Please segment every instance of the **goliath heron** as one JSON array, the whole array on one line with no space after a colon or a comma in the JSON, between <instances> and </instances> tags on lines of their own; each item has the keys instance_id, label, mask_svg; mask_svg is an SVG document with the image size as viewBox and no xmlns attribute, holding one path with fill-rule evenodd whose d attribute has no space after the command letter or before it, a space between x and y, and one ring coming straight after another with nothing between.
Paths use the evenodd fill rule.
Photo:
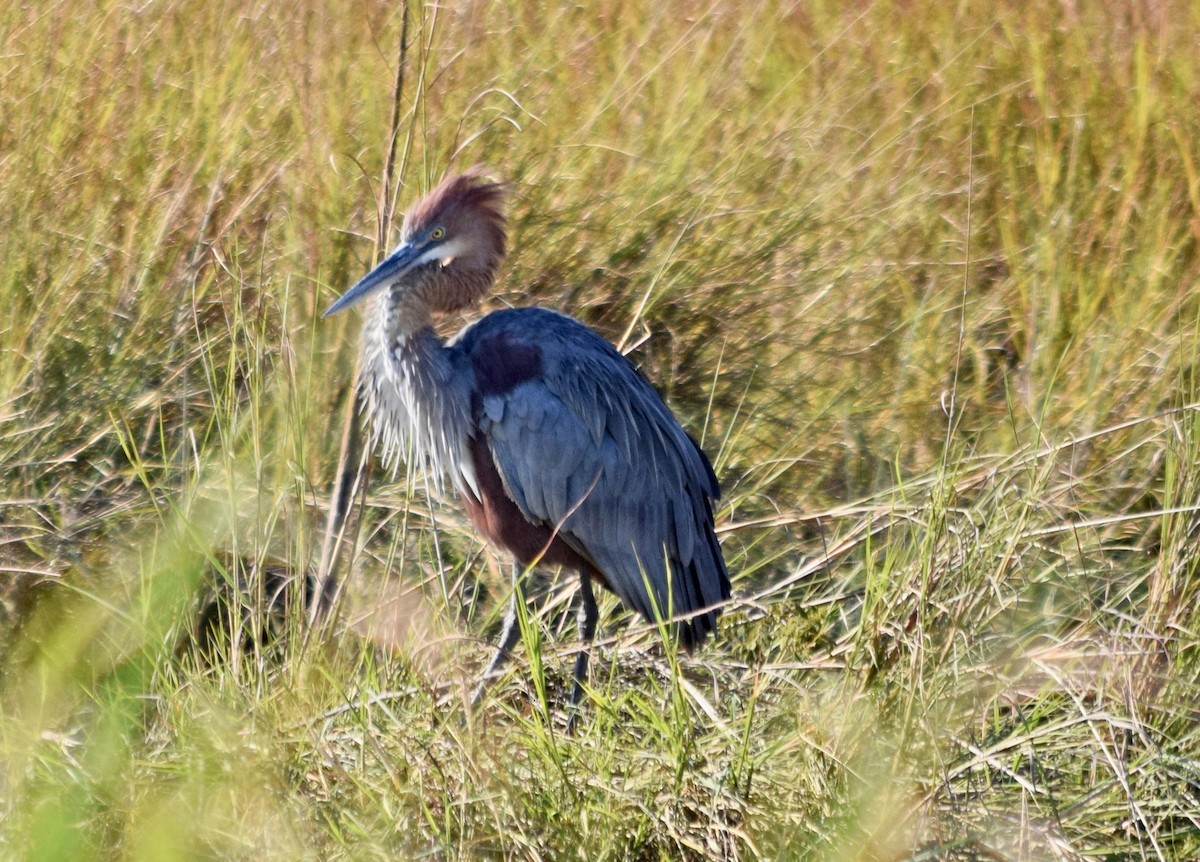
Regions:
<instances>
[{"instance_id":1,"label":"goliath heron","mask_svg":"<svg viewBox=\"0 0 1200 862\"><path fill-rule=\"evenodd\" d=\"M364 325L361 387L384 458L394 465L405 455L439 487L447 473L478 532L514 557L514 587L495 654L474 696L477 701L488 678L503 664L520 632L517 623L520 577L532 565L566 566L580 572L579 633L584 645L576 659L571 705L576 708L583 690L598 613L591 583L593 578L648 620L668 619L688 650L714 630L721 603L731 595L728 575L714 531L712 506L720 491L709 460L634 366L601 336L569 316L541 308L506 309L489 314L445 344L433 330L433 315L474 305L491 286L507 246L501 187L470 171L445 180L406 214L398 247L324 312L326 317L375 296Z\"/></svg>"}]
</instances>

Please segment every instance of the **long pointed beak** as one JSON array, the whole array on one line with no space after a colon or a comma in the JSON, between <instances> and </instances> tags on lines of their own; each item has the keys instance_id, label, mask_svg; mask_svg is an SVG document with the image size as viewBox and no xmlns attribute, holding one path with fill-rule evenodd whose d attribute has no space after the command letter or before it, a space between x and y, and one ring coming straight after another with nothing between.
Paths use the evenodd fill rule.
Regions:
<instances>
[{"instance_id":1,"label":"long pointed beak","mask_svg":"<svg viewBox=\"0 0 1200 862\"><path fill-rule=\"evenodd\" d=\"M350 288L323 313L322 318L326 318L359 303L381 289L391 285L408 273L412 268L420 262L420 248L410 243L404 243Z\"/></svg>"}]
</instances>

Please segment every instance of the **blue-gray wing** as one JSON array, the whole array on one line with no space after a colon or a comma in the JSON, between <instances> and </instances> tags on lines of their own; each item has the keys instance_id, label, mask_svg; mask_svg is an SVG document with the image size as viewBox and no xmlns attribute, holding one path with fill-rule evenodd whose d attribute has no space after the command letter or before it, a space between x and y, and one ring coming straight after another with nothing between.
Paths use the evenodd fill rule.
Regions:
<instances>
[{"instance_id":1,"label":"blue-gray wing","mask_svg":"<svg viewBox=\"0 0 1200 862\"><path fill-rule=\"evenodd\" d=\"M621 354L601 337L573 318L543 309L518 309L493 313L461 334L454 344L475 376L475 412L478 431L485 439L508 495L531 523L548 526L597 569L624 604L648 618L684 615L717 605L730 596L728 575L713 528L712 502L719 497L718 484L708 459L680 426L657 393ZM679 623L680 638L690 647L715 628L716 610Z\"/></svg>"}]
</instances>

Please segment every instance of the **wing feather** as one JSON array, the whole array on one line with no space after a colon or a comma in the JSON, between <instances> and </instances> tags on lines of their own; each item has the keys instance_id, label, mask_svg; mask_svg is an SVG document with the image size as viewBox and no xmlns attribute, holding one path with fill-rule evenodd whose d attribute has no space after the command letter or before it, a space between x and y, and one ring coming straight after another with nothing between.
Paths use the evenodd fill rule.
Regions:
<instances>
[{"instance_id":1,"label":"wing feather","mask_svg":"<svg viewBox=\"0 0 1200 862\"><path fill-rule=\"evenodd\" d=\"M506 351L520 351L525 363L533 350L539 358L538 373L481 395L476 412L479 431L485 438L507 492L528 521L557 528L561 537L598 568L625 605L652 619L654 607L684 615L729 598L729 580L713 529L711 503L720 493L710 464L646 380L605 340L573 319L541 308L495 312L462 333L455 343L479 372L496 380ZM698 641L715 627L715 612L682 623L680 631L687 645Z\"/></svg>"}]
</instances>

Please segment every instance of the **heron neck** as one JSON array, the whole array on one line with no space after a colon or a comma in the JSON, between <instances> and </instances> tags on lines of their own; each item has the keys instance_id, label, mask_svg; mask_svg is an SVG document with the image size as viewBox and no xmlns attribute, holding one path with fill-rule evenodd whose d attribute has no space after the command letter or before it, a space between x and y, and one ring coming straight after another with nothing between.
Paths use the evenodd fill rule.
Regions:
<instances>
[{"instance_id":1,"label":"heron neck","mask_svg":"<svg viewBox=\"0 0 1200 862\"><path fill-rule=\"evenodd\" d=\"M452 353L433 329L429 306L411 298L395 303L390 295L383 300L377 314L369 319L364 334L364 351L361 384L376 437L385 461L395 468L402 459L425 472L434 486L440 488L445 474L456 475L469 429L469 397L454 373Z\"/></svg>"},{"instance_id":2,"label":"heron neck","mask_svg":"<svg viewBox=\"0 0 1200 862\"><path fill-rule=\"evenodd\" d=\"M399 339L411 338L426 330L432 331L432 309L422 290L416 287L394 290L384 295L380 302L380 315L383 331L391 337Z\"/></svg>"},{"instance_id":3,"label":"heron neck","mask_svg":"<svg viewBox=\"0 0 1200 862\"><path fill-rule=\"evenodd\" d=\"M456 264L453 269L446 266L425 268L409 282L396 285L382 298L381 305L389 332L411 335L431 326L433 314L452 313L477 303L494 282L495 275L494 266L473 267Z\"/></svg>"}]
</instances>

